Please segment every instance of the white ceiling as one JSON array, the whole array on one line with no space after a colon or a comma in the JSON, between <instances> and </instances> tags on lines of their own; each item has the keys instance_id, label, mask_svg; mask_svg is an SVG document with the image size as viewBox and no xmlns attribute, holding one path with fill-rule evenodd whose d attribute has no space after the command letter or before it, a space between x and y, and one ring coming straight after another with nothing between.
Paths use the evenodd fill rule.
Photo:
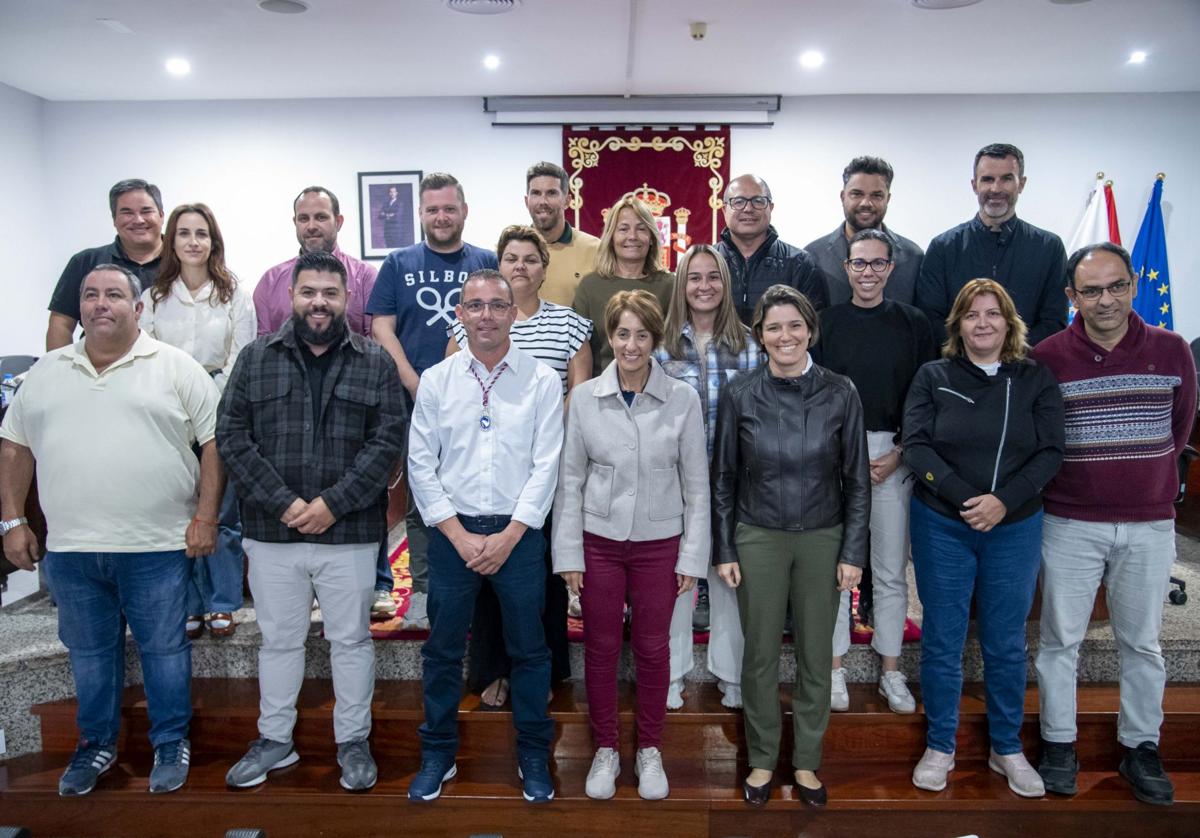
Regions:
<instances>
[{"instance_id":1,"label":"white ceiling","mask_svg":"<svg viewBox=\"0 0 1200 838\"><path fill-rule=\"evenodd\" d=\"M909 0L520 0L517 10L503 16L473 17L449 11L442 0L307 0L311 10L301 15L268 14L252 0L0 0L0 82L51 100L117 100L431 96L526 94L770 93L774 94L1135 92L1200 90L1200 0L1093 0L1068 4L1049 0L987 0L967 8L939 11L915 9ZM172 55L190 59L194 72L184 79L167 76L162 65ZM816 72L801 69L796 58L807 48L824 51L828 61ZM709 22L707 39L693 43L687 25L696 19ZM503 63L494 73L481 66L485 53L497 54ZM96 20L114 18L134 33L121 35ZM1138 67L1125 62L1132 50L1146 50L1149 59Z\"/></svg>"}]
</instances>

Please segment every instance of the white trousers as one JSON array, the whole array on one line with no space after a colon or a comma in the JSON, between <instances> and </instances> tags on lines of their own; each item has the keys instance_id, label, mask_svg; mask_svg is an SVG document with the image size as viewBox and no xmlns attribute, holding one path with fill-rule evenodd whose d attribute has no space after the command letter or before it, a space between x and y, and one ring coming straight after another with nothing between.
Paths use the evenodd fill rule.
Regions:
<instances>
[{"instance_id":1,"label":"white trousers","mask_svg":"<svg viewBox=\"0 0 1200 838\"><path fill-rule=\"evenodd\" d=\"M900 656L908 602L906 567L910 551L908 521L912 483L905 481L911 471L902 464L881 485L872 485L870 524L870 565L872 574L873 616L872 648L881 656L895 657ZM833 656L840 657L847 653L850 646L850 592L843 592L833 637ZM869 455L872 460L879 457L894 448L894 433L885 431L867 433Z\"/></svg>"},{"instance_id":2,"label":"white trousers","mask_svg":"<svg viewBox=\"0 0 1200 838\"><path fill-rule=\"evenodd\" d=\"M297 715L296 703L304 676L306 639L310 629L314 589L322 611L325 639L329 642L335 705L333 717L335 740L338 744L367 738L371 729L371 705L374 689L374 649L368 626L379 544L328 545L305 543L276 544L242 539L248 559L249 581L262 637L259 659L260 710L258 726L261 737L280 742L290 742Z\"/></svg>"},{"instance_id":3,"label":"white trousers","mask_svg":"<svg viewBox=\"0 0 1200 838\"><path fill-rule=\"evenodd\" d=\"M744 642L735 590L728 587L713 565L708 572L710 615L710 623L707 666L710 672L722 681L740 685ZM670 676L672 680L681 680L691 671L693 664L693 638L692 619L695 601L695 591L677 597L670 628Z\"/></svg>"},{"instance_id":4,"label":"white trousers","mask_svg":"<svg viewBox=\"0 0 1200 838\"><path fill-rule=\"evenodd\" d=\"M1176 551L1173 519L1131 524L1087 522L1045 514L1043 525L1040 636L1036 665L1039 683L1041 735L1048 741L1064 743L1076 741L1076 678L1079 647L1086 633L1099 583L1105 584L1113 634L1118 652L1120 696L1117 736L1121 744L1133 749L1146 740L1157 744L1163 719L1162 702L1167 676L1159 642L1164 597Z\"/></svg>"}]
</instances>

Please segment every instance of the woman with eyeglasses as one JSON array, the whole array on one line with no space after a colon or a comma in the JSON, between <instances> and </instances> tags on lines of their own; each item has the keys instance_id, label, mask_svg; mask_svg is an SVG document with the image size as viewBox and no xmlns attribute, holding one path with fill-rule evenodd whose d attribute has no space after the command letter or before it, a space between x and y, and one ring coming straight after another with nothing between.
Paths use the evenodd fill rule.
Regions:
<instances>
[{"instance_id":1,"label":"woman with eyeglasses","mask_svg":"<svg viewBox=\"0 0 1200 838\"><path fill-rule=\"evenodd\" d=\"M840 595L858 583L866 557L870 491L862 407L851 381L814 363L810 351L820 332L816 313L806 297L788 285L770 286L756 305L752 332L769 357L767 363L728 382L721 395L714 446L712 477L718 572L736 590L745 643L741 680L749 771L742 784L745 802L761 806L769 799L782 736L778 669L785 615L790 602L795 626L796 679L792 693L793 763L796 794L808 805L825 806L828 793L817 775L829 716L832 637Z\"/></svg>"},{"instance_id":2,"label":"woman with eyeglasses","mask_svg":"<svg viewBox=\"0 0 1200 838\"><path fill-rule=\"evenodd\" d=\"M222 392L240 350L256 338L257 324L252 298L226 266L223 236L211 209L202 202L175 207L168 220L160 269L152 286L143 292L140 327L152 337L186 351L208 371ZM210 522L218 528L217 552L193 561L186 622L187 635L194 640L207 628L214 637L228 637L236 631L233 614L243 603L243 557L237 500L230 482L223 497L219 522Z\"/></svg>"},{"instance_id":3,"label":"woman with eyeglasses","mask_svg":"<svg viewBox=\"0 0 1200 838\"><path fill-rule=\"evenodd\" d=\"M869 228L856 233L848 242L848 257L843 264L852 298L820 312L822 339L812 352L817 363L852 380L862 401L870 461L871 495L869 564L872 599L872 647L880 657L882 670L878 689L894 713L913 713L917 706L899 666L908 601L907 566L909 552L908 511L911 488L910 471L901 463L901 423L907 391L920 366L936 357L932 328L926 316L915 307L883 297L894 267L892 239L884 232ZM848 711L849 696L842 659L850 647L850 592L843 593L833 640L831 710Z\"/></svg>"},{"instance_id":4,"label":"woman with eyeglasses","mask_svg":"<svg viewBox=\"0 0 1200 838\"><path fill-rule=\"evenodd\" d=\"M517 313L509 334L512 343L556 371L562 380L564 396L575 386L591 376L592 361L589 341L594 325L571 309L542 299L539 294L550 258L546 243L532 226L513 225L503 229L496 247L500 273L510 284ZM511 663L504 646L500 604L486 577L478 595L470 634L468 686L479 695L484 709L498 709L507 704ZM547 516L544 529L547 540L547 582L543 624L551 656L551 686L556 686L571 677L567 632L567 591L563 581L550 570L551 515ZM467 345L467 334L461 323L454 321L446 352L447 358Z\"/></svg>"},{"instance_id":5,"label":"woman with eyeglasses","mask_svg":"<svg viewBox=\"0 0 1200 838\"><path fill-rule=\"evenodd\" d=\"M923 607L921 685L927 727L926 750L912 773L915 787L933 791L944 789L953 766L962 686L962 659L973 595L984 667L991 770L1005 776L1011 789L1022 797L1042 797L1044 782L1023 755L1020 738L1026 689L1026 620L1032 604L1042 550L1042 490L1058 470L1065 450L1064 407L1058 384L1048 368L1027 359L1026 328L1005 288L992 279L973 279L961 288L946 320L947 339L941 350L944 358L921 366L910 387L903 417L903 457L916 477L909 518L917 588Z\"/></svg>"},{"instance_id":6,"label":"woman with eyeglasses","mask_svg":"<svg viewBox=\"0 0 1200 838\"><path fill-rule=\"evenodd\" d=\"M671 300L667 312L664 341L655 356L666 374L689 384L700 397L705 428L707 458L711 458L720 393L731 379L760 365L761 353L748 328L739 321L732 299L729 274L725 259L709 244L696 244L679 258ZM709 630L708 670L717 677L724 707L739 708L743 705L740 691L743 642L735 589L720 578L715 566L710 566L707 580L700 580L700 596L706 602L709 619L698 630ZM693 610L696 602L690 593L678 597L673 614L670 639L671 683L667 698L667 709L679 709L683 705L684 679L693 664Z\"/></svg>"},{"instance_id":7,"label":"woman with eyeglasses","mask_svg":"<svg viewBox=\"0 0 1200 838\"><path fill-rule=\"evenodd\" d=\"M700 399L691 387L666 375L652 356L663 335L663 314L654 296L644 290L616 292L607 305L603 320L615 357L601 375L575 388L567 420L555 501L554 568L582 598L585 617L584 649L589 721L596 750L584 792L593 799L611 799L620 770L616 675L623 643L625 602L632 604L631 641L636 666L637 748L634 769L642 799L666 798L669 788L661 753L670 670L668 655L670 621L677 597L687 594L708 569L711 544L709 485Z\"/></svg>"},{"instance_id":8,"label":"woman with eyeglasses","mask_svg":"<svg viewBox=\"0 0 1200 838\"><path fill-rule=\"evenodd\" d=\"M616 203L607 213L597 253L595 270L582 278L576 290L573 305L574 310L593 323L602 322L608 301L621 291L644 290L656 298L662 310L667 310L675 278L661 267L661 244L657 227L652 214L643 202L628 195ZM590 340L593 365L591 375L598 376L615 358L608 338L603 329L594 329Z\"/></svg>"}]
</instances>

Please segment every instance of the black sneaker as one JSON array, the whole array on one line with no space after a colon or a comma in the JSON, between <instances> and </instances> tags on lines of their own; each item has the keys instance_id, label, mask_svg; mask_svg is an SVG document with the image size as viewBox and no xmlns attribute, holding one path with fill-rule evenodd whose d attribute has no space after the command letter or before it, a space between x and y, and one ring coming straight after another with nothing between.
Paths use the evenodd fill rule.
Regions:
<instances>
[{"instance_id":1,"label":"black sneaker","mask_svg":"<svg viewBox=\"0 0 1200 838\"><path fill-rule=\"evenodd\" d=\"M1172 805L1174 801L1174 790L1173 785L1163 768L1157 745L1149 740L1132 749L1127 749L1119 767L1119 774L1130 783L1134 797L1143 802L1156 805Z\"/></svg>"},{"instance_id":2,"label":"black sneaker","mask_svg":"<svg viewBox=\"0 0 1200 838\"><path fill-rule=\"evenodd\" d=\"M1042 740L1042 753L1038 771L1043 781L1046 791L1068 796L1077 794L1077 775L1079 766L1074 743L1061 743Z\"/></svg>"},{"instance_id":3,"label":"black sneaker","mask_svg":"<svg viewBox=\"0 0 1200 838\"><path fill-rule=\"evenodd\" d=\"M701 632L709 631L710 621L710 608L708 587L704 579L698 583L699 590L693 614L693 618L692 627L694 631Z\"/></svg>"}]
</instances>

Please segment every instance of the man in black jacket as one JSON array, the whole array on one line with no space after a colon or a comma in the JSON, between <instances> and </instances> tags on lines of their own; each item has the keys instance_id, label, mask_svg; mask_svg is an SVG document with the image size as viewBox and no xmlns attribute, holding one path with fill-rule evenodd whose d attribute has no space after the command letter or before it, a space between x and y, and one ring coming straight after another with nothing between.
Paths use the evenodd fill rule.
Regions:
<instances>
[{"instance_id":1,"label":"man in black jacket","mask_svg":"<svg viewBox=\"0 0 1200 838\"><path fill-rule=\"evenodd\" d=\"M770 224L773 205L770 189L764 180L748 173L732 180L725 191L723 201L726 227L715 247L727 261L731 277L731 288L735 307L743 324L750 325L756 303L766 289L775 284L783 284L801 291L818 311L826 307L828 300L824 282L811 256L803 250L780 240L774 227Z\"/></svg>"},{"instance_id":2,"label":"man in black jacket","mask_svg":"<svg viewBox=\"0 0 1200 838\"><path fill-rule=\"evenodd\" d=\"M985 146L976 154L972 182L980 209L975 217L935 237L928 246L917 286L916 305L928 315L939 343L946 338L945 320L961 287L973 278L992 278L1006 288L1028 329L1028 342L1033 345L1066 326L1066 301L1061 290L1064 283L1066 254L1060 237L1017 218L1014 208L1026 182L1023 154L1015 145L999 143Z\"/></svg>"}]
</instances>

